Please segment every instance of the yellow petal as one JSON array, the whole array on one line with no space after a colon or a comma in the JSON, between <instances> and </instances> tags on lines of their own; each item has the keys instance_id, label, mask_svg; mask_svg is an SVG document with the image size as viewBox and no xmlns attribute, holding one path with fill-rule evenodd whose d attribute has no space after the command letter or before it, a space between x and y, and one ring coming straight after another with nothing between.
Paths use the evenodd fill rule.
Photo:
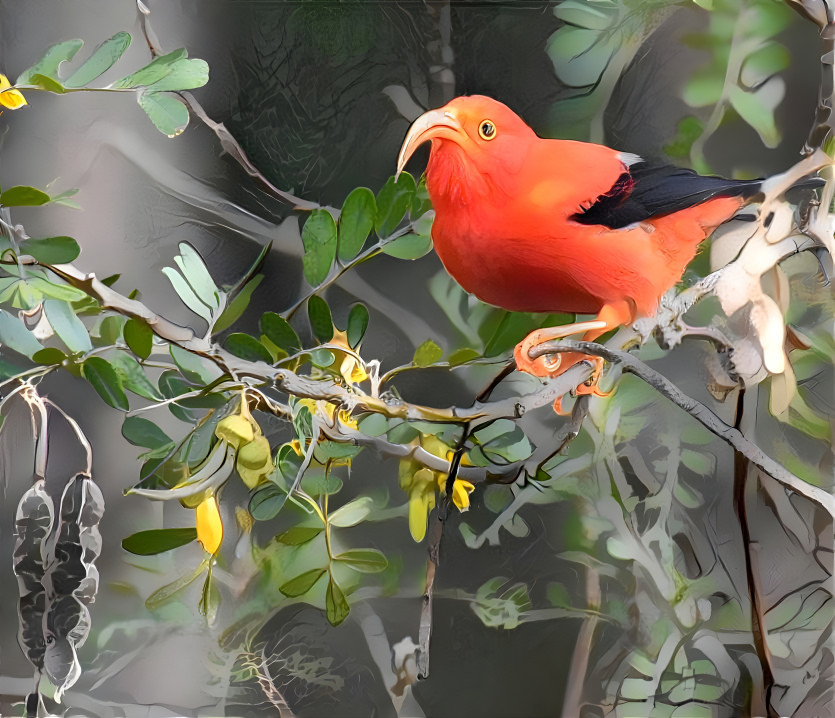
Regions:
<instances>
[{"instance_id":1,"label":"yellow petal","mask_svg":"<svg viewBox=\"0 0 835 718\"><path fill-rule=\"evenodd\" d=\"M454 504L460 511L464 511L468 510L470 504L469 495L474 489L474 485L470 482L462 479L456 479L453 485L452 499ZM439 474L437 481L438 487L440 491L444 491L446 487L447 474Z\"/></svg>"},{"instance_id":2,"label":"yellow petal","mask_svg":"<svg viewBox=\"0 0 835 718\"><path fill-rule=\"evenodd\" d=\"M368 378L367 373L364 368L353 355L346 354L340 366L340 373L347 383L359 383Z\"/></svg>"},{"instance_id":3,"label":"yellow petal","mask_svg":"<svg viewBox=\"0 0 835 718\"><path fill-rule=\"evenodd\" d=\"M420 542L424 539L426 532L428 514L435 505L435 499L434 488L428 491L423 488L410 493L409 502L409 526L411 535L416 542Z\"/></svg>"},{"instance_id":4,"label":"yellow petal","mask_svg":"<svg viewBox=\"0 0 835 718\"><path fill-rule=\"evenodd\" d=\"M345 410L341 410L338 415L341 423L345 426L352 429L358 429L358 424L357 420L352 417L349 411Z\"/></svg>"},{"instance_id":5,"label":"yellow petal","mask_svg":"<svg viewBox=\"0 0 835 718\"><path fill-rule=\"evenodd\" d=\"M12 110L17 109L27 104L27 102L22 94L17 90L12 88L8 78L4 75L0 74L0 105Z\"/></svg>"},{"instance_id":6,"label":"yellow petal","mask_svg":"<svg viewBox=\"0 0 835 718\"><path fill-rule=\"evenodd\" d=\"M445 458L450 450L450 447L434 435L423 435L420 439L421 446L430 453L440 458Z\"/></svg>"},{"instance_id":7,"label":"yellow petal","mask_svg":"<svg viewBox=\"0 0 835 718\"><path fill-rule=\"evenodd\" d=\"M462 480L455 480L453 488L453 502L460 511L465 511L469 509L470 504L469 495L474 489L474 485L468 481Z\"/></svg>"},{"instance_id":8,"label":"yellow petal","mask_svg":"<svg viewBox=\"0 0 835 718\"><path fill-rule=\"evenodd\" d=\"M252 423L242 415L230 415L221 420L214 431L217 437L233 446L237 449L253 440L255 435L254 429Z\"/></svg>"},{"instance_id":9,"label":"yellow petal","mask_svg":"<svg viewBox=\"0 0 835 718\"><path fill-rule=\"evenodd\" d=\"M212 495L206 497L198 506L195 511L196 519L197 536L205 551L213 555L219 550L223 536L223 525L216 496Z\"/></svg>"}]
</instances>

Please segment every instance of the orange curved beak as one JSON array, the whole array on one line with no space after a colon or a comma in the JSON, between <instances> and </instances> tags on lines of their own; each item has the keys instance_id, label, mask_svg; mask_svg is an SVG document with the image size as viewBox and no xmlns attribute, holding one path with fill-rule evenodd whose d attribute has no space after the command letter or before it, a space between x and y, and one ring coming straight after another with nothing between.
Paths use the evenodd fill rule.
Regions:
<instances>
[{"instance_id":1,"label":"orange curved beak","mask_svg":"<svg viewBox=\"0 0 835 718\"><path fill-rule=\"evenodd\" d=\"M454 141L460 144L469 138L453 112L444 108L439 108L425 113L416 119L410 127L399 152L395 177L395 182L408 161L418 147L425 142L436 139L445 139Z\"/></svg>"}]
</instances>

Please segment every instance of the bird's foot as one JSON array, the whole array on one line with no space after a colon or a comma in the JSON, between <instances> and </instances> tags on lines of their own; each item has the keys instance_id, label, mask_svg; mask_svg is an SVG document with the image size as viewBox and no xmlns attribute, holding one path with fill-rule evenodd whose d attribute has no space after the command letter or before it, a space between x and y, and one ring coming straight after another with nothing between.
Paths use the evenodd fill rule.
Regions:
<instances>
[{"instance_id":1,"label":"bird's foot","mask_svg":"<svg viewBox=\"0 0 835 718\"><path fill-rule=\"evenodd\" d=\"M531 360L530 353L533 349L544 343L582 332L591 332L605 328L606 322L598 320L593 320L569 325L540 329L531 333L514 348L514 357L518 370L543 378L552 378L560 375L573 365L587 357L578 353L549 353Z\"/></svg>"},{"instance_id":2,"label":"bird's foot","mask_svg":"<svg viewBox=\"0 0 835 718\"><path fill-rule=\"evenodd\" d=\"M590 362L593 368L591 376L573 391L573 395L589 395L605 397L612 393L602 391L598 384L605 361L600 357L573 352L556 353L546 354L531 360L529 352L543 343L567 335L565 326L534 331L515 347L514 356L518 370L543 378L554 378L561 375L572 366L582 361ZM553 403L554 411L561 416L570 413L562 409L562 396Z\"/></svg>"}]
</instances>

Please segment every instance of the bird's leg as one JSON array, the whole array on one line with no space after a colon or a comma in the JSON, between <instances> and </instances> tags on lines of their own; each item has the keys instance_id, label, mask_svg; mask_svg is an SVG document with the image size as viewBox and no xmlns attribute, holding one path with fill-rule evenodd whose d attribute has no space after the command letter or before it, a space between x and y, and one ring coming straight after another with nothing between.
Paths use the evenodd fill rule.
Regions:
<instances>
[{"instance_id":1,"label":"bird's leg","mask_svg":"<svg viewBox=\"0 0 835 718\"><path fill-rule=\"evenodd\" d=\"M518 370L540 377L554 377L563 373L571 366L586 358L584 354L574 353L561 353L547 354L531 360L529 352L535 347L543 343L566 337L577 333L593 334L595 338L607 330L608 326L607 321L600 319L554 327L540 329L533 332L517 345L514 351L514 357ZM595 375L599 376L599 369Z\"/></svg>"}]
</instances>

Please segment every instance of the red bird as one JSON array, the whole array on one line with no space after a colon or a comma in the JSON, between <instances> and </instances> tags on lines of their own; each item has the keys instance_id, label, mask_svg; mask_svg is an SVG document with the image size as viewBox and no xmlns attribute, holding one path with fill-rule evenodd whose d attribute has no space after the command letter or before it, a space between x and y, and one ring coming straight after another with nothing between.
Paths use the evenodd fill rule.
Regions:
<instances>
[{"instance_id":1,"label":"red bird","mask_svg":"<svg viewBox=\"0 0 835 718\"><path fill-rule=\"evenodd\" d=\"M660 297L678 281L703 240L760 190L760 180L740 181L701 176L690 170L667 166L651 166L635 155L588 143L540 138L506 105L485 96L463 96L421 116L411 125L398 156L398 174L419 145L432 141L425 182L436 213L432 233L434 247L448 272L463 288L485 302L513 311L594 314L594 320L535 331L515 348L517 368L538 376L555 376L581 359L581 355L529 358L528 351L542 342L581 332L589 342L615 327L655 313Z\"/></svg>"}]
</instances>

